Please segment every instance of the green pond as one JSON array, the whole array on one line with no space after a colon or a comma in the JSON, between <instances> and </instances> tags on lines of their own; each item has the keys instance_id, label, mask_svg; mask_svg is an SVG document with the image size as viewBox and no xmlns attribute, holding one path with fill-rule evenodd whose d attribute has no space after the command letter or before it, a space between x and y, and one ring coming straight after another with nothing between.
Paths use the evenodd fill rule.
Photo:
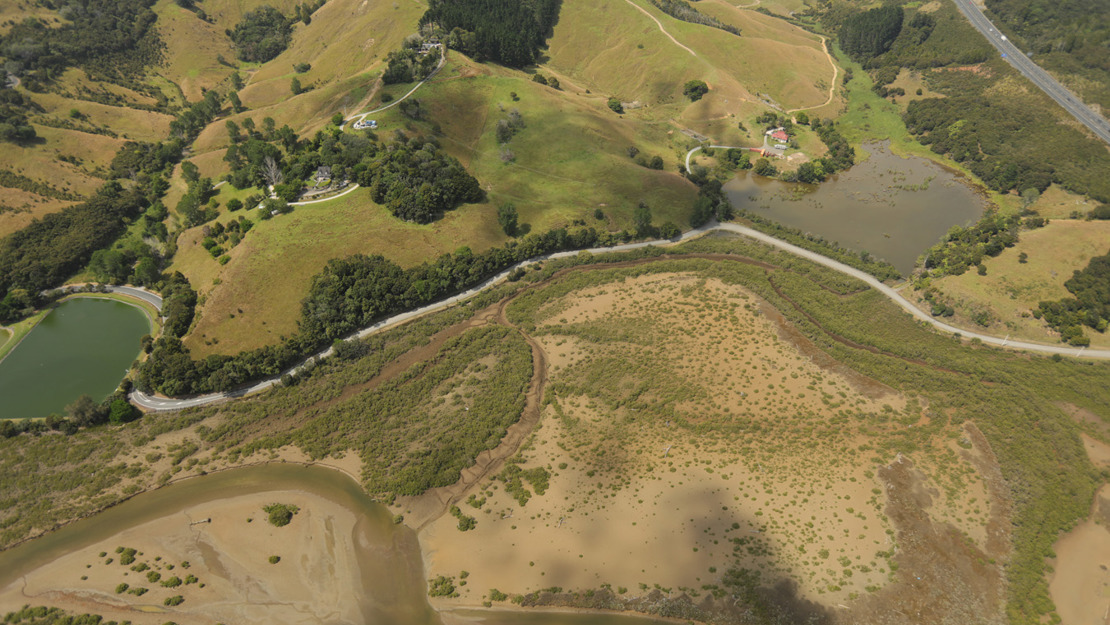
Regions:
<instances>
[{"instance_id":1,"label":"green pond","mask_svg":"<svg viewBox=\"0 0 1110 625\"><path fill-rule=\"evenodd\" d=\"M331 501L355 513L359 519L354 530L354 544L358 545L357 559L364 592L360 599L364 622L368 625L439 625L442 621L428 603L422 555L416 534L410 528L395 524L390 510L371 500L353 479L334 470L291 464L267 464L224 471L186 480L136 496L102 512L0 553L0 589L19 581L22 576L58 558L132 528L200 504L230 497L288 489L301 490ZM469 609L452 612L465 621L488 625L659 625L662 621L612 614L581 614Z\"/></svg>"},{"instance_id":2,"label":"green pond","mask_svg":"<svg viewBox=\"0 0 1110 625\"><path fill-rule=\"evenodd\" d=\"M64 413L64 407L83 394L88 394L99 402L113 392L140 351L140 338L151 331L151 326L145 313L137 307L109 299L78 297L63 302L47 315L0 364L0 419L44 417L52 413Z\"/></svg>"},{"instance_id":3,"label":"green pond","mask_svg":"<svg viewBox=\"0 0 1110 625\"><path fill-rule=\"evenodd\" d=\"M961 176L920 157L901 158L889 151L887 143L863 145L869 157L848 170L818 185L782 182L743 172L723 186L733 205L857 251L865 251L892 264L905 276L911 272L919 256L944 237L952 226L964 226L979 220L987 203Z\"/></svg>"}]
</instances>

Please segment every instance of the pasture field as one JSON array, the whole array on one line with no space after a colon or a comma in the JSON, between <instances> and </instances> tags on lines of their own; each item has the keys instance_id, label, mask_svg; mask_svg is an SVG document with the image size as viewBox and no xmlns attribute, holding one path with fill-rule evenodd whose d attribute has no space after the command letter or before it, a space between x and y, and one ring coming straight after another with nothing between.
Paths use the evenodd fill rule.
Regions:
<instances>
[{"instance_id":1,"label":"pasture field","mask_svg":"<svg viewBox=\"0 0 1110 625\"><path fill-rule=\"evenodd\" d=\"M186 100L193 102L201 100L205 90L223 87L234 69L230 67L238 64L232 42L224 33L224 28L234 28L234 22L224 26L218 18L212 23L201 20L195 13L181 7L172 0L160 0L153 8L158 17L156 24L160 35L166 46L163 63L155 70L158 74L175 83ZM219 3L208 2L202 7L210 17L216 17L208 6ZM217 60L222 57L228 65L222 64Z\"/></svg>"},{"instance_id":2,"label":"pasture field","mask_svg":"<svg viewBox=\"0 0 1110 625\"><path fill-rule=\"evenodd\" d=\"M23 189L0 185L0 204L8 209L0 211L0 237L9 234L28 224L32 219L60 210L93 191L104 182L103 177L116 151L123 141L102 135L33 124L40 142L26 145L9 144L6 148L5 170L22 178Z\"/></svg>"},{"instance_id":3,"label":"pasture field","mask_svg":"<svg viewBox=\"0 0 1110 625\"><path fill-rule=\"evenodd\" d=\"M200 244L203 228L192 229L179 238L179 250L174 265L188 275L195 288L207 296L197 323L185 342L197 358L213 353L231 354L275 343L281 335L293 335L301 313L300 302L308 291L313 276L321 271L328 260L358 253L383 255L406 268L457 249L464 240L476 253L505 241L493 214L496 208L488 204L464 206L432 224L422 225L400 220L369 200L369 191L361 189L334 201L295 208L293 213L258 222L239 245L228 252L232 259L222 268ZM250 211L246 216L257 220L257 211ZM237 218L241 213L228 213L228 218Z\"/></svg>"},{"instance_id":4,"label":"pasture field","mask_svg":"<svg viewBox=\"0 0 1110 625\"><path fill-rule=\"evenodd\" d=\"M1018 243L994 258L985 257L983 263L987 268L987 276L979 276L974 269L959 276L946 276L932 282L946 298L952 301L959 321L966 327L981 327L969 317L983 309L990 311L990 323L985 329L991 333L1049 343L1059 341L1058 334L1032 315L1040 301L1061 299L1072 296L1063 286L1077 268L1086 267L1092 257L1106 255L1110 250L1110 222L1061 219L1053 219L1046 227L1022 232ZM1110 339L1096 331L1087 331L1093 346L1110 346ZM1020 254L1026 254L1027 262L1020 262Z\"/></svg>"},{"instance_id":5,"label":"pasture field","mask_svg":"<svg viewBox=\"0 0 1110 625\"><path fill-rule=\"evenodd\" d=\"M706 12L741 28L745 36L739 37L714 28L683 22L666 15L647 2L638 2L633 6L623 0L608 0L598 3L567 3L562 9L559 23L549 44L549 60L542 65L561 77L566 76L576 91L587 89L604 97L615 96L626 102L637 102L644 106L630 115L658 123L672 118L698 120L720 115L761 111L761 93L787 108L817 105L826 101L831 71L818 37L786 23L754 13L707 5ZM711 92L701 101L691 104L681 95L682 85L690 79L702 79L711 85ZM659 21L667 32L662 32L651 17Z\"/></svg>"},{"instance_id":6,"label":"pasture field","mask_svg":"<svg viewBox=\"0 0 1110 625\"><path fill-rule=\"evenodd\" d=\"M1096 202L1084 196L1080 196L1065 190L1058 185L1054 184L1047 188L1029 208L1047 219L1075 219L1077 211L1079 217L1085 216L1090 210L1097 206Z\"/></svg>"}]
</instances>

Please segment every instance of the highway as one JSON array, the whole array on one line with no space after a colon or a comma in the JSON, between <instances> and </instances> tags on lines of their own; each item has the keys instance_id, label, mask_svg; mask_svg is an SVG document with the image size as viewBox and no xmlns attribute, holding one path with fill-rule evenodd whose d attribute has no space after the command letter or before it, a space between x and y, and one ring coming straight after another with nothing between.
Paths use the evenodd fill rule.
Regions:
<instances>
[{"instance_id":1,"label":"highway","mask_svg":"<svg viewBox=\"0 0 1110 625\"><path fill-rule=\"evenodd\" d=\"M1110 145L1110 123L1085 105L1073 94L1029 58L1000 32L971 0L953 0L960 11L987 39L1005 58L1011 65L1059 104L1070 114L1092 131L1095 135Z\"/></svg>"},{"instance_id":2,"label":"highway","mask_svg":"<svg viewBox=\"0 0 1110 625\"><path fill-rule=\"evenodd\" d=\"M723 231L746 236L781 250L807 259L857 279L880 292L916 319L943 332L971 339L978 339L986 344L1018 350L1096 359L1110 359L1110 350L1077 348L1064 345L1049 345L1019 341L975 332L949 325L935 318L918 308L894 289L861 270L739 224L710 222L702 227L689 231L674 239L637 242L606 248L595 248L584 251L594 254L612 253L652 246L664 246L691 239L713 231ZM512 271L545 261L577 255L581 251L568 251L546 255L523 261L509 268L468 290L418 309L402 313L380 321L343 340L357 340L399 325L423 315L455 305L505 280ZM204 405L252 394L265 390L280 382L280 375L237 390L183 398L156 397L136 390L129 397L134 404L149 411L168 411ZM320 360L332 355L335 351L330 347L284 372L292 374L300 371L308 360Z\"/></svg>"}]
</instances>

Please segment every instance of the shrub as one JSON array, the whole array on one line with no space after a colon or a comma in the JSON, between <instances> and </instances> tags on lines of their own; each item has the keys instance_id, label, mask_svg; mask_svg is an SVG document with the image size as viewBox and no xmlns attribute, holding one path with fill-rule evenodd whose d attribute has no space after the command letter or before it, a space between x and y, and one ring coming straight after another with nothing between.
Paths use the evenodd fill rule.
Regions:
<instances>
[{"instance_id":1,"label":"shrub","mask_svg":"<svg viewBox=\"0 0 1110 625\"><path fill-rule=\"evenodd\" d=\"M268 515L268 521L273 525L277 527L281 527L289 524L294 516L300 510L296 505L275 503L263 508Z\"/></svg>"}]
</instances>

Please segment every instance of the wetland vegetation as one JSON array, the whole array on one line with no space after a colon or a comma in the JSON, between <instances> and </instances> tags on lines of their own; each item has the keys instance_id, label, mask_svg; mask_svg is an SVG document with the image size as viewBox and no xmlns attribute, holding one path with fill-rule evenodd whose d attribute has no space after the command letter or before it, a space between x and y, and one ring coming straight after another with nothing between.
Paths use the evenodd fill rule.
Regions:
<instances>
[{"instance_id":1,"label":"wetland vegetation","mask_svg":"<svg viewBox=\"0 0 1110 625\"><path fill-rule=\"evenodd\" d=\"M507 425L519 418L531 369L528 345L516 331L491 322L440 334L521 287L526 289L509 309L509 319L555 355L541 438L522 447L520 486L531 493L523 510L538 510L577 475L594 485L579 492L581 511L597 514L643 488L639 462L649 462L661 476L725 475L771 478L779 468L806 458L816 470L880 471L828 480L860 488L859 500L825 502L825 513L865 515L866 533L878 531L870 555L842 553L852 563L825 573L819 548L824 532L812 536L791 506L804 506L807 485L785 500L758 493L775 487L753 484L754 507L745 521L806 547L806 553L786 559L790 549L719 533L697 548L716 558L717 571L763 568L763 579L797 575L829 593L856 592L863 598L898 592L911 552L883 556L887 527L906 532L882 501L883 484L873 480L900 456L910 459L939 488L931 523L951 523L975 536L998 515L1012 523L1006 611L1035 618L1050 611L1043 562L1058 532L1083 517L1100 476L1082 453L1077 425L1060 405L1097 411L1102 403L1106 365L1011 354L933 334L849 278L742 240L714 236L671 249L555 261L467 304L350 346L350 352L320 364L295 383L256 398L179 414L150 416L117 432L88 431L68 439L50 435L0 440L10 501L43 501L44 507L16 507L4 520L6 541L159 482L267 457L268 451L297 447L314 459L357 453L367 489L385 501L455 482L479 451L497 445ZM849 377L859 374L898 395L878 402L818 368L795 380L783 360L787 347L739 321L774 311L818 350L808 357ZM642 278L648 280L625 320L606 324L576 317L569 293ZM565 267L655 258L665 253L677 256L631 267L573 272L538 290L526 288ZM995 456L1009 490L990 496L991 473L963 456L960 447ZM507 526L485 520L505 505L482 493L467 537ZM62 442L70 451L68 463L43 463L33 476L19 469L25 458L49 459ZM563 430L566 459L551 461L536 453L560 441L551 430ZM681 303L719 282L730 286L718 297ZM693 281L651 287L651 277L677 273ZM649 346L660 340L699 345L660 353ZM967 548L990 554L998 545L982 538ZM754 352L729 337L750 337L765 344ZM160 434L182 429L183 443L163 443ZM737 367L716 367L710 349L723 359L740 359ZM48 504L59 496L74 504L66 513ZM601 345L568 360L570 346ZM748 442L739 465L732 437ZM661 463L661 435L675 442ZM607 386L586 383L592 376L615 377ZM754 417L770 409L783 411L779 420ZM374 422L389 426L389 436L372 435ZM502 486L480 482L478 487L500 495ZM723 255L682 260L681 253ZM542 521L555 526L560 518L543 513ZM366 410L389 418L366 420ZM979 563L988 577L999 569ZM616 453L616 440L630 451Z\"/></svg>"}]
</instances>

